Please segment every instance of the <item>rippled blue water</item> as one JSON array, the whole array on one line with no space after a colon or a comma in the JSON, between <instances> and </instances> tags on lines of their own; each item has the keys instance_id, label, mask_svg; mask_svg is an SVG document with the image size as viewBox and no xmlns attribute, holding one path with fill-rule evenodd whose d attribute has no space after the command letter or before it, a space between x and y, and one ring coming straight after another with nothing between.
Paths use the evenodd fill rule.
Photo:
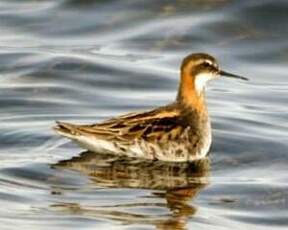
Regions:
<instances>
[{"instance_id":1,"label":"rippled blue water","mask_svg":"<svg viewBox=\"0 0 288 230\"><path fill-rule=\"evenodd\" d=\"M288 158L287 147L288 113L287 109L288 87L288 26L288 2L284 0L231 1L227 0L165 0L107 1L79 0L7 1L0 0L0 102L1 106L0 115L0 221L1 229L130 229L288 229ZM56 119L84 123L94 122L126 112L147 109L170 102L175 97L178 81L178 69L182 58L189 53L200 51L209 53L217 57L224 69L250 78L249 83L223 79L211 83L208 89L208 103L213 126L213 145L210 154L211 162L202 162L195 166L127 161L85 153L80 156L82 150L75 145L57 136L51 129Z\"/></svg>"}]
</instances>

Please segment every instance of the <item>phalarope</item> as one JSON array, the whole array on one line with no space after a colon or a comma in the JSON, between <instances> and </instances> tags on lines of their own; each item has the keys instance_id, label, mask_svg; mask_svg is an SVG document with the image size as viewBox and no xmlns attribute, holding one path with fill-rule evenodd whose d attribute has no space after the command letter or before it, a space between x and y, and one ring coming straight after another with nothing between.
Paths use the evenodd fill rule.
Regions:
<instances>
[{"instance_id":1,"label":"phalarope","mask_svg":"<svg viewBox=\"0 0 288 230\"><path fill-rule=\"evenodd\" d=\"M216 59L208 54L202 53L195 53L184 58L181 67L181 76L177 99L172 103L147 112L132 113L107 120L103 122L89 125L78 125L62 122L58 122L54 128L59 134L75 141L81 146L93 152L114 154L140 158L153 159L165 161L194 161L205 157L208 152L211 145L211 127L205 100L205 87L207 82L220 76L236 78L244 80L248 80L247 78L232 74L219 69Z\"/></svg>"}]
</instances>

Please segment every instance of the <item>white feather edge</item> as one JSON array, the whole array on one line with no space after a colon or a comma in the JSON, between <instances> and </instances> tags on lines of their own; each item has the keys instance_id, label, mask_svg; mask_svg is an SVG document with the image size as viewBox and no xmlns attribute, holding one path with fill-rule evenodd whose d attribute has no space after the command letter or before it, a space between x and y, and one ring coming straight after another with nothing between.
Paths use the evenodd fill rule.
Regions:
<instances>
[{"instance_id":1,"label":"white feather edge","mask_svg":"<svg viewBox=\"0 0 288 230\"><path fill-rule=\"evenodd\" d=\"M143 151L140 146L138 142L133 145L129 146L129 147L125 152L125 153L121 150L119 146L114 145L113 142L101 139L94 137L90 137L83 135L74 135L67 133L59 131L61 130L56 130L57 133L74 141L81 147L82 147L93 152L101 153L105 154L106 153L121 155L122 152L124 155L132 157L140 157L145 158Z\"/></svg>"},{"instance_id":2,"label":"white feather edge","mask_svg":"<svg viewBox=\"0 0 288 230\"><path fill-rule=\"evenodd\" d=\"M90 137L83 135L73 135L68 133L62 132L59 130L57 130L57 133L70 139L74 141L82 147L91 151L93 151L101 153L101 152L106 153L114 153L118 150L113 143L98 138Z\"/></svg>"}]
</instances>

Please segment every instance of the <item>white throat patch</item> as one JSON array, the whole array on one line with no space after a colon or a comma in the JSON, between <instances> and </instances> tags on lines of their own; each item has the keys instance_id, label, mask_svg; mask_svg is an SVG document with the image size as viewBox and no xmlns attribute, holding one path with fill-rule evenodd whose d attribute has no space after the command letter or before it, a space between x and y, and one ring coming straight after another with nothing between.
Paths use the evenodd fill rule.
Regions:
<instances>
[{"instance_id":1,"label":"white throat patch","mask_svg":"<svg viewBox=\"0 0 288 230\"><path fill-rule=\"evenodd\" d=\"M204 90L207 83L209 81L214 78L214 74L210 73L201 73L203 74L198 74L195 79L195 87L198 94L202 94L200 93Z\"/></svg>"}]
</instances>

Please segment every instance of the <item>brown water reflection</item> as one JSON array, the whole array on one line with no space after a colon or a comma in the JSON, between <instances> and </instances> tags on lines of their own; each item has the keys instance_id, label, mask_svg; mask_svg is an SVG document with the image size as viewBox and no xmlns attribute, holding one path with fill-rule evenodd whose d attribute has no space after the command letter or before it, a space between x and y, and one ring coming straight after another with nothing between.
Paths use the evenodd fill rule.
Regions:
<instances>
[{"instance_id":1,"label":"brown water reflection","mask_svg":"<svg viewBox=\"0 0 288 230\"><path fill-rule=\"evenodd\" d=\"M151 190L151 202L140 202L126 203L114 205L96 206L87 206L76 203L58 203L51 206L59 211L64 212L80 214L87 217L103 218L116 221L120 221L123 224L148 224L155 225L156 229L186 229L187 220L197 212L197 208L191 204L191 201L196 198L197 194L208 184L208 177L210 166L210 161L206 159L193 163L173 163L154 161L143 161L143 160L97 154L90 152L84 152L78 157L74 157L69 160L61 161L51 167L61 169L76 170L90 178L91 182L98 187L111 188L147 189ZM154 212L137 214L137 208L152 208L154 207L161 208L169 211L165 214L158 214ZM57 189L53 186L52 193L56 193Z\"/></svg>"}]
</instances>

